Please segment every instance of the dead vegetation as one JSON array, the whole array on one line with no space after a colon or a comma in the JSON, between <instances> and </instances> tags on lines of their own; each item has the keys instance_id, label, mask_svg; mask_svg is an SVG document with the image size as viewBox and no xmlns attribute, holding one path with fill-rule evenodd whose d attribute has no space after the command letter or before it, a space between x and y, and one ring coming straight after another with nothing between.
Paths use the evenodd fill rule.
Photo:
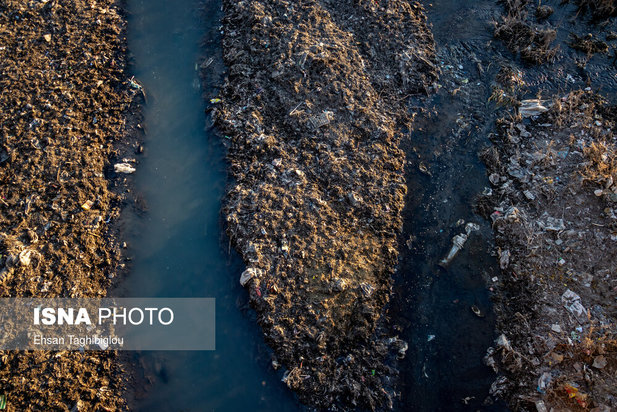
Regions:
<instances>
[{"instance_id":1,"label":"dead vegetation","mask_svg":"<svg viewBox=\"0 0 617 412\"><path fill-rule=\"evenodd\" d=\"M528 0L504 0L505 13L499 22L494 22L494 36L502 40L511 51L520 55L521 59L530 63L537 64L541 64L554 61L558 51L558 47L553 47L552 44L556 38L556 31L532 21L529 17L530 7ZM549 10L536 8L535 12L541 19L545 19L549 17L551 13Z\"/></svg>"},{"instance_id":2,"label":"dead vegetation","mask_svg":"<svg viewBox=\"0 0 617 412\"><path fill-rule=\"evenodd\" d=\"M585 52L587 55L587 57L591 57L594 53L607 53L609 48L607 44L604 41L594 38L592 34L590 33L584 36L579 36L575 34L571 34L569 45L573 48Z\"/></svg>"},{"instance_id":3,"label":"dead vegetation","mask_svg":"<svg viewBox=\"0 0 617 412\"><path fill-rule=\"evenodd\" d=\"M574 2L578 7L579 12L583 15L587 14L591 15L592 19L597 21L613 17L617 15L617 3L613 0L574 0ZM566 0L567 3L570 0Z\"/></svg>"}]
</instances>

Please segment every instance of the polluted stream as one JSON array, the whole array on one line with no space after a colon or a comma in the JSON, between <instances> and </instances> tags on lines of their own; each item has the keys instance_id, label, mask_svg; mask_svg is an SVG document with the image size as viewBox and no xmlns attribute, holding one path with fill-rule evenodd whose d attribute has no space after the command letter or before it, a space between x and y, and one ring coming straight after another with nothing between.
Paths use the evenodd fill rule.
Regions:
<instances>
[{"instance_id":1,"label":"polluted stream","mask_svg":"<svg viewBox=\"0 0 617 412\"><path fill-rule=\"evenodd\" d=\"M492 1L471 1L459 2L440 0L427 7L427 16L432 25L437 48L437 57L441 72L436 94L413 103L410 109L417 113L414 128L404 143L407 160L407 178L408 190L398 269L391 312L395 324L400 325L402 338L409 342L410 350L401 365L401 409L413 411L454 410L508 410L503 404L488 405L484 403L495 375L482 363L486 349L493 344L495 320L486 281L498 275L499 268L491 252L493 237L490 224L473 212L474 199L489 185L484 166L478 157L479 150L490 143L487 137L495 121L494 108L487 101L490 96L489 74L496 70L485 50L492 37L488 23L498 8ZM470 228L467 240L448 265L442 262L453 247L453 237L467 233Z\"/></svg>"},{"instance_id":2,"label":"polluted stream","mask_svg":"<svg viewBox=\"0 0 617 412\"><path fill-rule=\"evenodd\" d=\"M128 40L133 62L132 73L145 90L146 100L143 108L144 148L135 175L136 203L124 211L122 222L130 256L130 274L113 295L144 297L216 297L216 350L208 352L136 352L129 355L138 366L135 370L136 380L128 398L133 411L268 410L298 410L291 392L280 383L280 377L269 369L269 354L237 279L242 267L239 259L227 250L226 240L221 237L220 204L224 192L226 177L223 147L211 128L206 128L205 104L201 93L217 94L212 85L201 85L199 64L209 61L212 70L221 65L218 29L220 22L220 2L129 0L128 4L129 18Z\"/></svg>"},{"instance_id":3,"label":"polluted stream","mask_svg":"<svg viewBox=\"0 0 617 412\"><path fill-rule=\"evenodd\" d=\"M438 90L433 96L413 102L410 109L417 113L414 129L405 143L408 191L400 259L391 311L394 325L398 323L401 337L409 342L410 349L401 366L401 410L474 410L497 411L508 410L506 405L489 397L489 390L497 375L482 362L488 347L494 346L496 319L492 309L490 291L501 275L494 251L494 238L490 224L473 211L480 194L488 195L492 190L484 165L478 155L482 149L491 145L490 136L496 132L495 121L507 113L498 109L493 92L497 79L505 67L519 85L517 99L550 98L565 95L569 91L592 86L613 99L617 89L611 59L604 55L584 56L567 45L573 32L582 37L594 28L583 19L577 19L576 5L551 1L542 3L552 6L554 13L549 22L557 29L556 42L551 46L559 48L553 64L530 65L508 51L502 42L493 38L494 22L499 22L504 11L501 5L492 1L464 1L438 0L426 5L438 51L438 62L441 71ZM450 265L439 265L452 246L454 236L464 233L469 222L479 225L479 230L471 234Z\"/></svg>"},{"instance_id":4,"label":"polluted stream","mask_svg":"<svg viewBox=\"0 0 617 412\"><path fill-rule=\"evenodd\" d=\"M147 99L143 109L144 149L136 175L137 202L123 213L123 224L129 246L130 274L115 294L124 296L163 297L216 297L216 350L212 352L147 352L131 355L138 368L130 404L138 411L259 410L298 410L303 409L270 365L270 354L237 279L243 265L223 238L219 211L226 184L224 148L204 113L204 96L215 96L222 81L220 49L220 3L191 0L176 2L129 0L129 46L133 62L132 73L144 88ZM409 342L410 350L401 365L401 400L396 410L476 410L482 403L493 377L481 361L487 347L492 344L494 321L484 278L495 270L495 259L489 255L492 237L489 225L472 212L473 197L487 184L484 169L476 154L487 139L475 126L462 127L468 102L452 97L443 89L430 100L418 100L416 125L404 147L408 157L408 197L401 257L391 309L395 322L402 325L401 337ZM453 43L446 40L456 30L460 43L487 42L490 38L486 17L490 2L469 2L465 21L456 2L443 1L428 9L429 20L435 25L439 55ZM449 252L452 237L465 231L459 220L480 225L445 271L437 263ZM457 81L476 68L474 62L465 60L464 48L457 54L464 68L455 67L446 75ZM209 84L201 84L200 64L212 65L205 70L219 74L206 78ZM487 85L482 85L470 98L486 102ZM426 108L439 105L439 116L430 115ZM472 304L481 309L482 319L469 310ZM448 72L451 62L441 61L442 71ZM448 18L459 20L452 28ZM491 121L483 117L483 128Z\"/></svg>"},{"instance_id":5,"label":"polluted stream","mask_svg":"<svg viewBox=\"0 0 617 412\"><path fill-rule=\"evenodd\" d=\"M124 296L157 297L216 297L216 350L211 352L144 352L129 355L138 366L131 401L133 411L263 410L303 410L291 391L280 381L283 371L271 369L271 353L265 344L246 294L237 281L244 265L229 247L219 215L227 178L223 145L204 114L207 99L216 96L223 77L219 26L222 12L218 1L185 0L177 2L130 0L128 38L133 60L132 74L144 87L147 99L143 109L144 147L135 176L136 204L125 210L122 221L128 245L131 273L115 294ZM502 10L494 1L467 1L440 0L425 5L435 38L441 72L437 93L411 102L409 109L417 114L413 129L402 144L407 156L407 194L399 261L389 313L394 331L410 344L407 357L400 362L400 399L394 409L420 411L439 410L508 410L503 403L486 402L495 375L482 360L495 338L495 321L490 298L490 285L499 274L490 224L474 213L474 201L490 185L478 152L488 144L498 113L490 98L495 77L503 64L518 66L528 77L529 93L562 91L568 71L581 87L586 79L569 66L552 79L545 68L523 67L492 35L491 20L497 20ZM453 237L466 232L469 223L474 224L464 245L449 265L439 263L451 249ZM210 74L202 85L200 70Z\"/></svg>"}]
</instances>

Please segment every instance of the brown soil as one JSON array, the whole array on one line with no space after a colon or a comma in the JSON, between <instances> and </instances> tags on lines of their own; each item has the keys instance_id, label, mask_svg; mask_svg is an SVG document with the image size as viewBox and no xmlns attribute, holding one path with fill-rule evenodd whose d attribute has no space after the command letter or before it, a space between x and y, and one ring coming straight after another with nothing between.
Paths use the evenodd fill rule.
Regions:
<instances>
[{"instance_id":1,"label":"brown soil","mask_svg":"<svg viewBox=\"0 0 617 412\"><path fill-rule=\"evenodd\" d=\"M111 160L118 161L121 140L127 135L126 115L137 90L130 87L124 73L126 47L125 22L115 1L5 1L0 2L0 82L2 90L0 103L0 296L71 297L95 297L104 295L118 268L119 246L109 232L110 223L118 213L121 198L110 191L112 184L107 179L114 176ZM122 409L123 401L119 395L122 388L115 352L11 352L0 352L0 386L7 399L9 411L89 411Z\"/></svg>"},{"instance_id":2,"label":"brown soil","mask_svg":"<svg viewBox=\"0 0 617 412\"><path fill-rule=\"evenodd\" d=\"M274 366L281 364L287 369L284 380L306 404L327 408L337 404L381 409L391 407L395 395L393 383L396 371L385 363L389 358L404 355L407 344L395 337L382 335L377 328L390 294L393 270L397 261L397 242L406 187L403 175L404 153L398 149L403 127L410 127L412 119L403 106L409 95L427 92L436 77L433 41L420 5L403 1L315 1L251 0L238 2L224 1L224 57L229 70L219 104L213 108L215 119L228 144L231 182L223 208L230 238L248 266L246 285L263 331L275 354Z\"/></svg>"},{"instance_id":3,"label":"brown soil","mask_svg":"<svg viewBox=\"0 0 617 412\"><path fill-rule=\"evenodd\" d=\"M617 108L609 106L592 92L577 91L545 103L551 110L535 118L524 120L519 117L501 120L495 146L483 153L494 192L479 202L480 208L493 221L502 275L495 284L495 307L498 317L497 329L502 333L495 348L490 348L485 361L500 374L491 390L493 395L504 397L515 410L545 410L556 409L605 411L617 409L617 280L615 276L617 251L617 163L614 131L617 119Z\"/></svg>"}]
</instances>

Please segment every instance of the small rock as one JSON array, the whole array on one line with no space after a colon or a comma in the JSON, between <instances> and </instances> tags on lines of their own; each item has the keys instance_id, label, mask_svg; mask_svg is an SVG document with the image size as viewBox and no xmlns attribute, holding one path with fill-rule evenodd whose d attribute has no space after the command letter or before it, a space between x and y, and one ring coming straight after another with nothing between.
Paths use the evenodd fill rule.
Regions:
<instances>
[{"instance_id":1,"label":"small rock","mask_svg":"<svg viewBox=\"0 0 617 412\"><path fill-rule=\"evenodd\" d=\"M44 40L49 43L51 40L51 34L47 34L43 35Z\"/></svg>"},{"instance_id":2,"label":"small rock","mask_svg":"<svg viewBox=\"0 0 617 412\"><path fill-rule=\"evenodd\" d=\"M560 325L558 324L553 324L551 327L552 332L561 333L562 330Z\"/></svg>"}]
</instances>

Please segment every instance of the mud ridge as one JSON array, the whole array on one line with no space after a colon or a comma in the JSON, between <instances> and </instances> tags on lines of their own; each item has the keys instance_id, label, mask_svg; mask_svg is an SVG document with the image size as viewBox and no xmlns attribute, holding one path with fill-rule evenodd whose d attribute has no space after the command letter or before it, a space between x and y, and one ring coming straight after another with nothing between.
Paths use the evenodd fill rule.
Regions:
<instances>
[{"instance_id":1,"label":"mud ridge","mask_svg":"<svg viewBox=\"0 0 617 412\"><path fill-rule=\"evenodd\" d=\"M219 100L214 98L213 117L228 146L230 184L223 208L229 237L248 267L239 279L247 288L267 342L274 350L273 368L284 367L283 381L308 405L325 408L359 406L375 409L392 408L396 372L391 361L404 355L408 345L396 337L383 334L377 326L385 318L384 308L390 296L393 270L397 262L397 241L406 187L403 175L404 154L398 147L404 129L411 127L413 117L405 108L407 96L429 93L437 75L433 40L420 5L403 1L261 1L224 1L223 52L228 74Z\"/></svg>"}]
</instances>

